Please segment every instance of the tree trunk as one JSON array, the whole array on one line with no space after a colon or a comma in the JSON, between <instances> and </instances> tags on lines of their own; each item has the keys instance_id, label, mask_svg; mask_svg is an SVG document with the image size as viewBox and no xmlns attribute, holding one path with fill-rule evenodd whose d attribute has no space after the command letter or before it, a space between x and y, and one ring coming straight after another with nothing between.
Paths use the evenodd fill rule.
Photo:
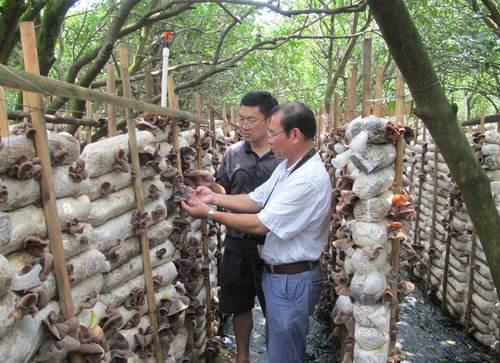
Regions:
<instances>
[{"instance_id":1,"label":"tree trunk","mask_svg":"<svg viewBox=\"0 0 500 363\"><path fill-rule=\"evenodd\" d=\"M65 18L67 11L75 4L77 0L59 0L48 2L44 10L40 29L38 33L38 38L37 45L39 56L40 70L40 74L46 76L54 63L56 59L54 54L55 46Z\"/></svg>"},{"instance_id":2,"label":"tree trunk","mask_svg":"<svg viewBox=\"0 0 500 363\"><path fill-rule=\"evenodd\" d=\"M432 65L423 43L403 1L399 0L368 0L369 5L391 53L403 75L408 85L416 104L415 114L421 118L440 150L451 172L452 176L459 187L471 218L479 236L487 257L493 279L500 294L500 217L493 199L490 186L490 180L481 167L457 121L455 105L450 104L446 97L438 77Z\"/></svg>"}]
</instances>

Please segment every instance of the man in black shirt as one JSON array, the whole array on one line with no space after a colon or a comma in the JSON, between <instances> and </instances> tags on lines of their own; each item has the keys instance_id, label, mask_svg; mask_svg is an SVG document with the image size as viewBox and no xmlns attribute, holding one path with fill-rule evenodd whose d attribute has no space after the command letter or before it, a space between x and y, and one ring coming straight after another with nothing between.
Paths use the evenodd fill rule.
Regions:
<instances>
[{"instance_id":1,"label":"man in black shirt","mask_svg":"<svg viewBox=\"0 0 500 363\"><path fill-rule=\"evenodd\" d=\"M259 256L257 246L264 242L265 236L250 235L228 228L225 240L225 250L221 270L219 309L222 314L233 314L233 320L237 349L236 363L249 363L249 346L251 331L253 326L252 311L256 295L265 313L265 303L261 285L262 271L262 261ZM278 103L270 93L261 91L247 93L241 100L239 112L239 121L242 140L229 148L225 153L216 176L216 181L225 188L227 194L247 194L267 180L281 160L276 158L271 151L267 134L267 123L270 112Z\"/></svg>"}]
</instances>

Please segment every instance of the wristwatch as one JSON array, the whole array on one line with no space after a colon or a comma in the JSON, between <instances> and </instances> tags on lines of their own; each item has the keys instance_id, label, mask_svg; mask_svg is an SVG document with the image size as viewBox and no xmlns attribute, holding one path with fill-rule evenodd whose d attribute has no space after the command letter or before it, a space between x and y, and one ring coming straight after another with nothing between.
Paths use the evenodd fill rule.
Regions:
<instances>
[{"instance_id":1,"label":"wristwatch","mask_svg":"<svg viewBox=\"0 0 500 363\"><path fill-rule=\"evenodd\" d=\"M209 209L208 213L207 214L207 220L213 220L213 214L216 212L212 209Z\"/></svg>"}]
</instances>

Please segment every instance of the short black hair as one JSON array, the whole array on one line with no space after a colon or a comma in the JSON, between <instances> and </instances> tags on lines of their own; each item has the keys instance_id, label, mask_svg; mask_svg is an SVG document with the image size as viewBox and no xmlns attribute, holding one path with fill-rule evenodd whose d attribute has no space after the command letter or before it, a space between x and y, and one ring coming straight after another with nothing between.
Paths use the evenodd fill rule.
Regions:
<instances>
[{"instance_id":1,"label":"short black hair","mask_svg":"<svg viewBox=\"0 0 500 363\"><path fill-rule=\"evenodd\" d=\"M240 106L246 106L253 107L258 106L261 113L267 118L270 116L272 109L278 105L277 99L270 93L266 91L252 91L244 95L240 102Z\"/></svg>"},{"instance_id":2,"label":"short black hair","mask_svg":"<svg viewBox=\"0 0 500 363\"><path fill-rule=\"evenodd\" d=\"M278 112L283 112L283 117L281 120L281 125L287 136L289 136L292 129L297 128L301 131L305 138L305 140L313 139L316 134L316 122L314 114L311 109L306 106L305 104L297 102L292 102L275 107L271 112L270 116Z\"/></svg>"}]
</instances>

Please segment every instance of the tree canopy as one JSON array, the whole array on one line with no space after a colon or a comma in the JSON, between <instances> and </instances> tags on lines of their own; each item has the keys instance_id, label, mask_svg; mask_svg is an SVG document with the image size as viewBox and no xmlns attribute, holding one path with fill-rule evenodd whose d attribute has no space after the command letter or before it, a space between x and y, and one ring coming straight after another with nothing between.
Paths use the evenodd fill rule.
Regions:
<instances>
[{"instance_id":1,"label":"tree canopy","mask_svg":"<svg viewBox=\"0 0 500 363\"><path fill-rule=\"evenodd\" d=\"M133 56L130 75L140 77L146 67L157 70L161 67L162 31L173 31L175 35L171 47L170 66L182 106L189 107L193 92L201 93L202 99L213 98L216 103L237 103L242 94L251 89L269 89L283 101L295 99L302 100L315 108L323 104L328 106L335 91L343 95L347 73L354 64L361 63L362 39L370 36L374 41L374 65L384 66L386 77L393 77L395 66L371 16L365 0L355 2L339 0L323 1L308 1L302 0L275 2L236 0L227 1L185 0L162 1L158 0L99 0L89 1L65 0L0 0L0 62L17 67L21 62L18 30L18 21L36 21L41 74L87 87L103 85L105 63L116 62L116 48L125 44ZM427 0L408 2L409 10L450 99L459 104L460 116L465 119L486 112L498 112L499 78L499 10L489 1L447 1ZM66 100L55 99L50 106L54 110L65 108L83 110L81 104L66 105ZM386 82L385 98L392 99L393 84ZM133 88L138 93L143 92L140 81Z\"/></svg>"}]
</instances>

